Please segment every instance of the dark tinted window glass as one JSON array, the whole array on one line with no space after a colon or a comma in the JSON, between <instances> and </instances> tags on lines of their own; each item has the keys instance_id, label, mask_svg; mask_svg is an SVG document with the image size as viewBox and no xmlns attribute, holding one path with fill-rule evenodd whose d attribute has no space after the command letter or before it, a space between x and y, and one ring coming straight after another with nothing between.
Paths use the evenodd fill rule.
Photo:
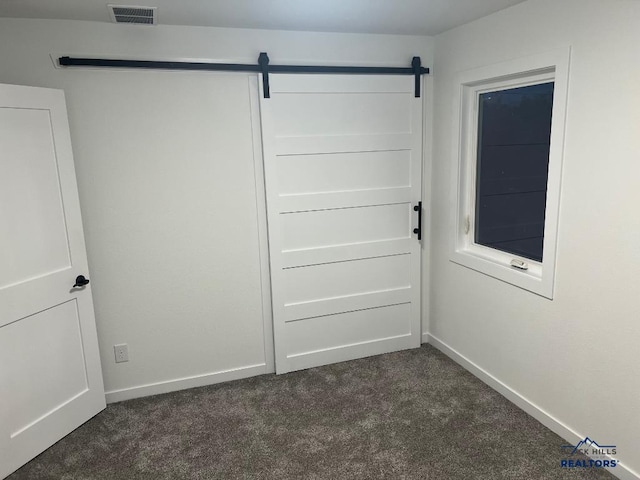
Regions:
<instances>
[{"instance_id":1,"label":"dark tinted window glass","mask_svg":"<svg viewBox=\"0 0 640 480\"><path fill-rule=\"evenodd\" d=\"M481 94L479 101L478 146L476 195L475 243L538 261L542 261L545 211L554 82Z\"/></svg>"}]
</instances>

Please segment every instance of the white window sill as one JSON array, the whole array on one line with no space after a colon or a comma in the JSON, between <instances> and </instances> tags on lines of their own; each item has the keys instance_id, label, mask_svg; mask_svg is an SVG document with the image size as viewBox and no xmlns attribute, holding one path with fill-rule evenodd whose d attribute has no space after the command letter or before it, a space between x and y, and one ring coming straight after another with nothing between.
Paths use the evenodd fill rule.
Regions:
<instances>
[{"instance_id":1,"label":"white window sill","mask_svg":"<svg viewBox=\"0 0 640 480\"><path fill-rule=\"evenodd\" d=\"M455 263L479 272L549 299L553 299L553 279L544 275L543 267L541 263L517 256L505 254L485 247L475 245L468 249L458 249L451 253L450 260ZM527 264L528 270L523 270L510 266L513 259L521 260Z\"/></svg>"}]
</instances>

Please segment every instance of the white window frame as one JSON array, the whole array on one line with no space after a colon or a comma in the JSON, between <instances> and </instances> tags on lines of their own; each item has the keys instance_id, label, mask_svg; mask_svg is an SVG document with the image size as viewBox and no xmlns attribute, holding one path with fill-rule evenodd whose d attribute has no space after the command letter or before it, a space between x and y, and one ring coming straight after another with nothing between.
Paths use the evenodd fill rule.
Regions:
<instances>
[{"instance_id":1,"label":"white window frame","mask_svg":"<svg viewBox=\"0 0 640 480\"><path fill-rule=\"evenodd\" d=\"M457 73L454 84L457 92L454 109L454 141L453 150L455 157L452 192L454 209L453 222L454 241L450 257L451 261L550 299L553 298L560 199L561 178L564 143L570 52L568 47L546 53ZM488 92L544 83L554 81L554 90L543 246L543 261L539 262L475 243L475 210L479 95ZM523 270L512 266L512 260L523 262L527 268Z\"/></svg>"}]
</instances>

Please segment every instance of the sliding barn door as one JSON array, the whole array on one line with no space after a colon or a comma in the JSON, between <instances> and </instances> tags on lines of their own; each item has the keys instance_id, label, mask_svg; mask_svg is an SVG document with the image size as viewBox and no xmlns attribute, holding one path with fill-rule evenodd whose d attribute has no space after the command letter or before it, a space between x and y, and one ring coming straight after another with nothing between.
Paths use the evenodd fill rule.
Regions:
<instances>
[{"instance_id":1,"label":"sliding barn door","mask_svg":"<svg viewBox=\"0 0 640 480\"><path fill-rule=\"evenodd\" d=\"M418 225L418 212L414 210L421 198L422 98L415 98L413 76L328 75L270 75L270 99L261 91L261 111L268 217L276 362L276 371L280 373L420 346L420 243L413 231Z\"/></svg>"},{"instance_id":2,"label":"sliding barn door","mask_svg":"<svg viewBox=\"0 0 640 480\"><path fill-rule=\"evenodd\" d=\"M91 290L86 278L88 269L64 96L62 91L0 84L0 479L5 477L105 408L105 401Z\"/></svg>"}]
</instances>

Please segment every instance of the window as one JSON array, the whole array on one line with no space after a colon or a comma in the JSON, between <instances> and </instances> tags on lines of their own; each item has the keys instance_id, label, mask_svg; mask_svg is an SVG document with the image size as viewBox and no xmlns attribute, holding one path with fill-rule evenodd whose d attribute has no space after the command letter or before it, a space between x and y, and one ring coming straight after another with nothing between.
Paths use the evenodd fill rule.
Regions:
<instances>
[{"instance_id":1,"label":"window","mask_svg":"<svg viewBox=\"0 0 640 480\"><path fill-rule=\"evenodd\" d=\"M451 257L452 261L549 298L553 297L560 184L569 56L566 50L463 72L456 77L460 90L458 128L456 137L457 167L456 183L455 240Z\"/></svg>"},{"instance_id":2,"label":"window","mask_svg":"<svg viewBox=\"0 0 640 480\"><path fill-rule=\"evenodd\" d=\"M544 225L554 82L483 93L479 95L478 122L478 142L476 168L475 229L475 243L540 262L543 256Z\"/></svg>"}]
</instances>

